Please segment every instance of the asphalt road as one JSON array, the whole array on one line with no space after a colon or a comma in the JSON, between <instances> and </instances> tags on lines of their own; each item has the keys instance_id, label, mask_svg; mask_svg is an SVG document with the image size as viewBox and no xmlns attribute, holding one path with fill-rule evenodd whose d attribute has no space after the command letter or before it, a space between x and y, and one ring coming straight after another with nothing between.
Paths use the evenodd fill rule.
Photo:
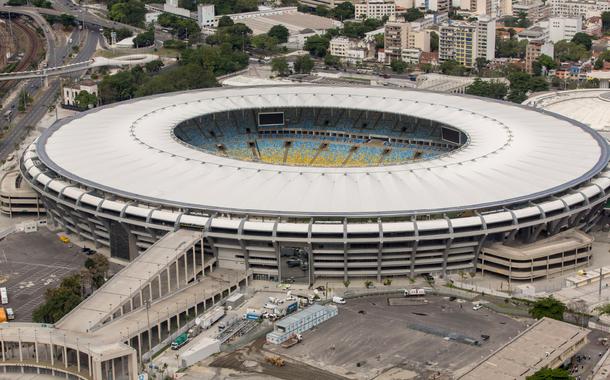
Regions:
<instances>
[{"instance_id":1,"label":"asphalt road","mask_svg":"<svg viewBox=\"0 0 610 380\"><path fill-rule=\"evenodd\" d=\"M40 121L47 111L49 106L54 103L55 97L60 88L60 79L49 79L49 86L45 89L43 79L33 79L27 81L24 88L31 96L40 90L40 95L36 97L34 102L27 111L25 115L12 127L0 143L0 160L4 160L10 154L26 135L28 131L27 126L34 126ZM90 59L95 52L98 43L102 36L96 28L90 29L85 29L81 30L77 29L73 31L68 43L64 46L56 47L54 41L50 40L51 52L49 59L48 66L52 67L72 62L79 62ZM69 60L68 56L71 51L73 46L78 46L82 33L85 33L86 40L75 58ZM17 109L18 100L16 99L6 105L4 109ZM69 75L72 77L77 77L83 74L79 72Z\"/></svg>"}]
</instances>

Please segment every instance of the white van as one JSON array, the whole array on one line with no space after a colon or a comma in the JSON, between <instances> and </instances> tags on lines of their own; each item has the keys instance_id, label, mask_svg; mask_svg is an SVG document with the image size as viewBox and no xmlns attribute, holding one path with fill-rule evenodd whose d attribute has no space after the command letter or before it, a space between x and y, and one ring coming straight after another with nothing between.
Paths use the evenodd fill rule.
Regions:
<instances>
[{"instance_id":1,"label":"white van","mask_svg":"<svg viewBox=\"0 0 610 380\"><path fill-rule=\"evenodd\" d=\"M332 302L338 304L345 304L346 302L344 298L336 296L335 295L332 299Z\"/></svg>"}]
</instances>

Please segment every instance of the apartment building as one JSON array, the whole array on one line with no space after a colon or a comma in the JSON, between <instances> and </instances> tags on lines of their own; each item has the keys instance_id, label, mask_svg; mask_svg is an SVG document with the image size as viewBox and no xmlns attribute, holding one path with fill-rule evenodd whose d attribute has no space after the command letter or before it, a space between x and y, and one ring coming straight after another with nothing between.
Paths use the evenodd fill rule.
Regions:
<instances>
[{"instance_id":1,"label":"apartment building","mask_svg":"<svg viewBox=\"0 0 610 380\"><path fill-rule=\"evenodd\" d=\"M345 37L336 37L330 40L329 51L331 55L339 57L342 61L346 61L353 64L360 63L369 56L369 50L367 44L362 41Z\"/></svg>"},{"instance_id":2,"label":"apartment building","mask_svg":"<svg viewBox=\"0 0 610 380\"><path fill-rule=\"evenodd\" d=\"M477 58L484 58L488 60L494 59L495 55L495 20L486 16L481 16L476 22L454 21L440 27L439 46L439 61L442 62L450 60L454 60L467 67L474 67Z\"/></svg>"},{"instance_id":3,"label":"apartment building","mask_svg":"<svg viewBox=\"0 0 610 380\"><path fill-rule=\"evenodd\" d=\"M512 4L512 13L514 17L518 17L521 13L525 13L527 15L527 19L534 23L546 18L550 17L551 11L551 7L540 0L524 0L518 3Z\"/></svg>"},{"instance_id":4,"label":"apartment building","mask_svg":"<svg viewBox=\"0 0 610 380\"><path fill-rule=\"evenodd\" d=\"M402 51L405 49L418 49L424 52L430 52L430 35L429 31L423 30L414 30L412 23L401 21L393 20L387 22L385 26L384 41L384 49L387 61L390 62L396 59L402 59Z\"/></svg>"},{"instance_id":5,"label":"apartment building","mask_svg":"<svg viewBox=\"0 0 610 380\"><path fill-rule=\"evenodd\" d=\"M554 57L554 46L552 43L546 42L542 39L528 41L526 48L525 61L525 67L527 72L531 74L533 73L533 63L543 54L544 54L552 58Z\"/></svg>"},{"instance_id":6,"label":"apartment building","mask_svg":"<svg viewBox=\"0 0 610 380\"><path fill-rule=\"evenodd\" d=\"M386 16L396 16L396 7L395 0L365 0L354 4L355 10L355 18L358 19L367 19L365 18L381 19Z\"/></svg>"},{"instance_id":7,"label":"apartment building","mask_svg":"<svg viewBox=\"0 0 610 380\"><path fill-rule=\"evenodd\" d=\"M462 10L471 12L478 16L502 17L513 14L513 5L511 0L459 0L459 8Z\"/></svg>"},{"instance_id":8,"label":"apartment building","mask_svg":"<svg viewBox=\"0 0 610 380\"><path fill-rule=\"evenodd\" d=\"M439 13L448 13L450 9L451 4L450 0L424 0L424 4L423 4L426 10Z\"/></svg>"},{"instance_id":9,"label":"apartment building","mask_svg":"<svg viewBox=\"0 0 610 380\"><path fill-rule=\"evenodd\" d=\"M596 16L601 16L601 12L610 11L610 1L606 0L550 0L551 12L553 16L568 17L581 16L579 17L588 18Z\"/></svg>"}]
</instances>

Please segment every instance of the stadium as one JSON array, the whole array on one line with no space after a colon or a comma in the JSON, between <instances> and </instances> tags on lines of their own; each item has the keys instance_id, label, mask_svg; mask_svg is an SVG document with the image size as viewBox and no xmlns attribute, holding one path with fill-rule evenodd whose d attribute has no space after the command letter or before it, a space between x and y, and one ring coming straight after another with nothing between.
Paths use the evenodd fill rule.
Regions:
<instances>
[{"instance_id":1,"label":"stadium","mask_svg":"<svg viewBox=\"0 0 610 380\"><path fill-rule=\"evenodd\" d=\"M219 267L252 271L254 278L311 282L321 278L377 278L481 270L492 271L516 280L540 277L588 263L591 243L574 235L589 232L602 217L610 181L608 147L604 139L588 126L552 113L493 100L420 91L365 87L337 87L309 85L220 88L167 94L108 105L55 123L23 153L20 164L22 175L41 197L51 223L99 246L109 247L112 256L132 261L169 231L188 229L203 231L204 240L197 247ZM497 247L527 247L536 254L504 256Z\"/></svg>"}]
</instances>

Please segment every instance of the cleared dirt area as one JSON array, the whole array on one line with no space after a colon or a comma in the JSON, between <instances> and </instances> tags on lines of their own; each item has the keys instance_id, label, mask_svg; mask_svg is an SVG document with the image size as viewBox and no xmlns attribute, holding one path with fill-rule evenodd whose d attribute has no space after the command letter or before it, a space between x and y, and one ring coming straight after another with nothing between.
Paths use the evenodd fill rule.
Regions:
<instances>
[{"instance_id":1,"label":"cleared dirt area","mask_svg":"<svg viewBox=\"0 0 610 380\"><path fill-rule=\"evenodd\" d=\"M343 380L347 378L333 374L317 367L308 365L298 361L284 358L284 365L280 367L268 363L265 358L268 357L277 356L263 348L264 338L261 338L248 346L230 353L221 355L209 365L211 366L230 369L273 377L278 379L295 380L308 380L312 379L321 380Z\"/></svg>"}]
</instances>

